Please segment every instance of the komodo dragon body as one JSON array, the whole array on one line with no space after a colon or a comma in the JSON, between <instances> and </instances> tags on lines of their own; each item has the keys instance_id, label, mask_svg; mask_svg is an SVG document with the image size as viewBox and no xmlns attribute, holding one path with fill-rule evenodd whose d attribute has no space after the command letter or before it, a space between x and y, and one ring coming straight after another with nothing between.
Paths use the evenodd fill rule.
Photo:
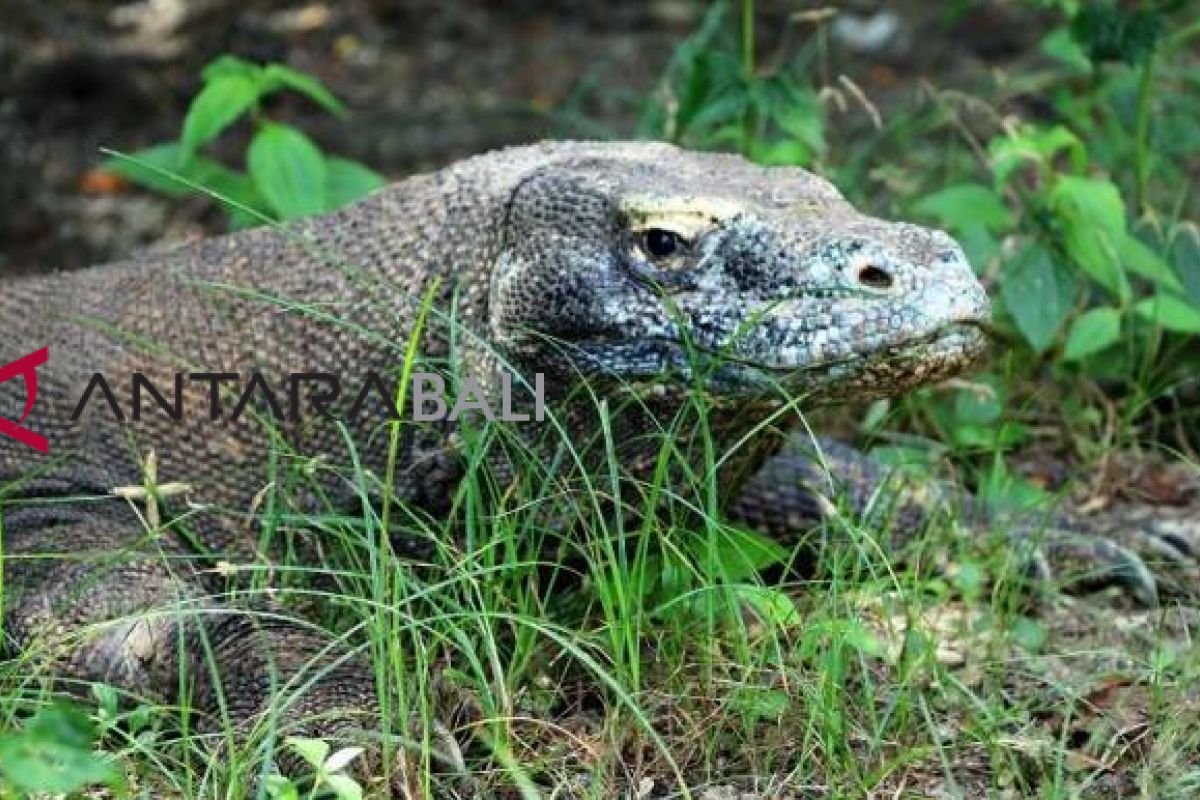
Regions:
<instances>
[{"instance_id":1,"label":"komodo dragon body","mask_svg":"<svg viewBox=\"0 0 1200 800\"><path fill-rule=\"evenodd\" d=\"M439 513L461 475L455 424L405 425L389 472L387 415L367 414L342 426L322 417L266 421L256 413L211 420L212 381L184 380L181 420L148 403L138 419L120 419L98 393L74 416L85 387L97 372L123 388L135 371L168 393L176 374L395 373L412 341L427 359L447 359L494 391L502 370L543 375L548 405L560 407L568 436L583 437L598 430L597 407L610 409L618 457L633 475L653 468L662 444L644 433L662 429L696 388L710 400L716 451L745 450L747 457L727 460L721 482L732 515L771 532L813 523L809 459L785 452L764 421L798 399L844 402L888 395L962 371L985 349L988 301L959 247L943 232L862 216L827 182L800 169L755 166L735 156L694 153L655 143L553 143L497 151L397 184L338 212L281 228L261 228L82 271L6 280L0 291L0 364L48 346L32 407L19 379L0 384L0 415L49 438L49 454L0 436L0 485L4 485L4 634L9 647L53 653L59 672L181 702L181 670L193 677L191 706L211 716L249 725L269 705L273 685L312 683L286 714L300 730L341 731L327 720L313 728L303 720L374 714L373 678L360 659L345 656L312 626L219 601L212 563L254 558L259 533L244 523L270 484L272 452L310 464L360 462L404 502ZM151 453L156 484L188 487L187 529L168 524L153 531L127 500L106 498L118 487L143 486Z\"/></svg>"}]
</instances>

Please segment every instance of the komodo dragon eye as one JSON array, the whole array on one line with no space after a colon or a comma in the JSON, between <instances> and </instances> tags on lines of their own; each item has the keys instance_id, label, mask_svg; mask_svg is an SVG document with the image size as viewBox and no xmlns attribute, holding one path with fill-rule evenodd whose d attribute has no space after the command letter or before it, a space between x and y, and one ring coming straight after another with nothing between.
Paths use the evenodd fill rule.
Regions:
<instances>
[{"instance_id":1,"label":"komodo dragon eye","mask_svg":"<svg viewBox=\"0 0 1200 800\"><path fill-rule=\"evenodd\" d=\"M683 237L672 231L660 228L650 228L641 233L640 244L642 250L653 259L668 259L683 252L687 245Z\"/></svg>"}]
</instances>

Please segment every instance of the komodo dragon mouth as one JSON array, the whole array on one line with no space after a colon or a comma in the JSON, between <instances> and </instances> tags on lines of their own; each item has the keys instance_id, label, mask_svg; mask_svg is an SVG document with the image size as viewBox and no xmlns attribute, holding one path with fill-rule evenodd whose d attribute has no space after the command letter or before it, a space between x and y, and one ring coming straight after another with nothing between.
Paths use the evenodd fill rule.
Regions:
<instances>
[{"instance_id":1,"label":"komodo dragon mouth","mask_svg":"<svg viewBox=\"0 0 1200 800\"><path fill-rule=\"evenodd\" d=\"M664 339L647 340L631 343L599 338L567 343L562 345L576 363L602 373L608 368L613 378L636 386L650 382L658 385L671 378L681 387L691 386L699 377L701 386L713 393L735 397L780 395L822 401L844 401L848 399L842 389L848 385L857 386L856 400L895 394L909 387L954 376L979 361L986 352L990 339L989 326L983 321L951 322L933 333L840 357L796 366L754 360L696 344ZM836 396L828 390L835 386Z\"/></svg>"}]
</instances>

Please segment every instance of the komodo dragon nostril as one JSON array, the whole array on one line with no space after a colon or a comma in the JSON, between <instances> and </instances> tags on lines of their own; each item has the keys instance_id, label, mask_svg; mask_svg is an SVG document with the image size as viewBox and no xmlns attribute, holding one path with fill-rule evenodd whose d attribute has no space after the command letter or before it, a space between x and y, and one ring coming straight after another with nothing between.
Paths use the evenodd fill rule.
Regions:
<instances>
[{"instance_id":1,"label":"komodo dragon nostril","mask_svg":"<svg viewBox=\"0 0 1200 800\"><path fill-rule=\"evenodd\" d=\"M893 278L890 273L872 264L868 264L861 267L858 272L858 281L864 286L875 289L890 289L893 285Z\"/></svg>"}]
</instances>

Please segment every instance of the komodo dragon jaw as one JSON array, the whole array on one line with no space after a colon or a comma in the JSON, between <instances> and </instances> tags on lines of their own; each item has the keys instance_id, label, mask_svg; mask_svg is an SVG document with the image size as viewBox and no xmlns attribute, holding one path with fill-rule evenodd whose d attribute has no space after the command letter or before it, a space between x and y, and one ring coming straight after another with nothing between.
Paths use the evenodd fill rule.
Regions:
<instances>
[{"instance_id":1,"label":"komodo dragon jaw","mask_svg":"<svg viewBox=\"0 0 1200 800\"><path fill-rule=\"evenodd\" d=\"M562 384L584 376L604 376L633 384L694 386L696 376L713 395L738 397L781 393L825 400L886 396L965 370L984 352L990 302L958 245L946 233L909 224L888 222L861 215L827 182L801 169L757 166L735 156L665 150L655 159L604 158L596 155L561 160L533 172L513 190L489 299L492 340L514 358L544 371L558 367Z\"/></svg>"}]
</instances>

